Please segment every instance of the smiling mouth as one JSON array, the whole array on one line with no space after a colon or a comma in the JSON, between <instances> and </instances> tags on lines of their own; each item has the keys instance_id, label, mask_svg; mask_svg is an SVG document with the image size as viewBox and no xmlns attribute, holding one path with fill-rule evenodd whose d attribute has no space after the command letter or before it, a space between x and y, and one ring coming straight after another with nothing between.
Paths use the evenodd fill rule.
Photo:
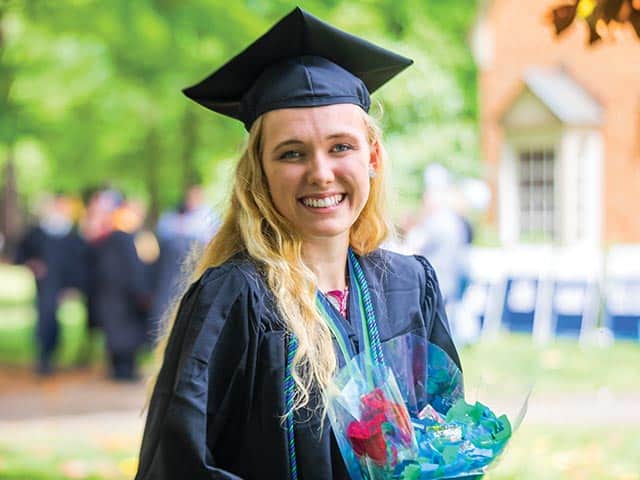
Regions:
<instances>
[{"instance_id":1,"label":"smiling mouth","mask_svg":"<svg viewBox=\"0 0 640 480\"><path fill-rule=\"evenodd\" d=\"M346 194L338 194L322 198L304 197L299 200L304 206L311 208L325 208L334 207L338 205L343 202L346 197Z\"/></svg>"}]
</instances>

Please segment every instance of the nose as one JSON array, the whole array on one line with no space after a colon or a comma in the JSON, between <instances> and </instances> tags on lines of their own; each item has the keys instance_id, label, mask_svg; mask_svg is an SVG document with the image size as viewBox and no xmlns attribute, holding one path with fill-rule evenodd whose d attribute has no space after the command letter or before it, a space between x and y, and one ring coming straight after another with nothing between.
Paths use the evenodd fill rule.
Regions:
<instances>
[{"instance_id":1,"label":"nose","mask_svg":"<svg viewBox=\"0 0 640 480\"><path fill-rule=\"evenodd\" d=\"M335 179L333 168L332 160L321 152L315 152L309 160L307 177L309 184L321 186L331 184Z\"/></svg>"}]
</instances>

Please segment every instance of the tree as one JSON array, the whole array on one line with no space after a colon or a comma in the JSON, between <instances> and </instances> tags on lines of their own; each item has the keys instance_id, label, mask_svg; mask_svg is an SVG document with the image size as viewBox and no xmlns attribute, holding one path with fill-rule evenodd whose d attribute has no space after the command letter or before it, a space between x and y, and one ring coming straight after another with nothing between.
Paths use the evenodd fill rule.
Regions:
<instances>
[{"instance_id":1,"label":"tree","mask_svg":"<svg viewBox=\"0 0 640 480\"><path fill-rule=\"evenodd\" d=\"M616 25L630 25L634 30L636 34L640 39L640 0L573 0L575 1L553 8L550 12L550 19L555 29L557 36L581 18L588 25L589 33L588 44L594 44L599 42L610 28Z\"/></svg>"},{"instance_id":2,"label":"tree","mask_svg":"<svg viewBox=\"0 0 640 480\"><path fill-rule=\"evenodd\" d=\"M179 90L205 76L263 32L294 5L290 0L249 0L230 2L203 0L63 0L52 2L45 0L0 1L5 8L6 42L0 43L0 156L7 159L7 152L14 151L17 190L28 204L40 189L77 191L108 181L128 193L148 200L153 213L176 202L185 185L202 180L218 192L228 189L228 181L219 172L230 171L245 137L243 127L186 100ZM392 152L397 182L403 186L403 205L418 200L421 187L418 173L426 162L437 160L467 174L477 169L475 70L466 42L466 34L475 14L475 0L380 0L306 0L303 7L351 32L367 32L367 37L413 58L416 64L375 95L385 108L384 125Z\"/></svg>"}]
</instances>

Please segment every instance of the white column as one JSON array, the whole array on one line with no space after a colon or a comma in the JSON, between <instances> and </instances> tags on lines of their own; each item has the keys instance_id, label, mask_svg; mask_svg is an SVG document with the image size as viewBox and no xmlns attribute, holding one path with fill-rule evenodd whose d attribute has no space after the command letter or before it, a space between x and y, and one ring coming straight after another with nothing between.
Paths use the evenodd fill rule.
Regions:
<instances>
[{"instance_id":1,"label":"white column","mask_svg":"<svg viewBox=\"0 0 640 480\"><path fill-rule=\"evenodd\" d=\"M511 145L507 141L503 144L500 161L498 205L499 211L499 224L500 238L502 245L506 246L513 245L518 242L519 234L519 208L518 185L517 162L516 153Z\"/></svg>"},{"instance_id":2,"label":"white column","mask_svg":"<svg viewBox=\"0 0 640 480\"><path fill-rule=\"evenodd\" d=\"M555 191L557 202L554 209L557 213L556 224L560 242L565 245L572 245L578 242L579 222L583 220L578 216L578 207L579 183L578 179L581 174L578 170L580 166L581 143L583 135L579 130L567 129L563 134L557 156L556 173L556 184Z\"/></svg>"},{"instance_id":3,"label":"white column","mask_svg":"<svg viewBox=\"0 0 640 480\"><path fill-rule=\"evenodd\" d=\"M603 204L603 192L604 172L603 168L604 158L603 142L601 133L596 130L590 130L586 136L585 140L584 157L582 162L583 174L583 188L581 193L583 205L583 217L585 238L585 242L596 247L600 247L602 240Z\"/></svg>"}]
</instances>

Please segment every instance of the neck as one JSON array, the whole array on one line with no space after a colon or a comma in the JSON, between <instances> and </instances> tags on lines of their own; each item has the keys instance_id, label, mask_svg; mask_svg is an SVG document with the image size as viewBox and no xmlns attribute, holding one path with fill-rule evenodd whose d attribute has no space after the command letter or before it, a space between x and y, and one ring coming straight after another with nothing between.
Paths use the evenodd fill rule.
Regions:
<instances>
[{"instance_id":1,"label":"neck","mask_svg":"<svg viewBox=\"0 0 640 480\"><path fill-rule=\"evenodd\" d=\"M343 237L327 239L319 239L305 240L302 249L302 254L304 262L315 274L318 280L318 290L325 292L332 290L343 290L346 286L346 266L349 241L348 234Z\"/></svg>"}]
</instances>

